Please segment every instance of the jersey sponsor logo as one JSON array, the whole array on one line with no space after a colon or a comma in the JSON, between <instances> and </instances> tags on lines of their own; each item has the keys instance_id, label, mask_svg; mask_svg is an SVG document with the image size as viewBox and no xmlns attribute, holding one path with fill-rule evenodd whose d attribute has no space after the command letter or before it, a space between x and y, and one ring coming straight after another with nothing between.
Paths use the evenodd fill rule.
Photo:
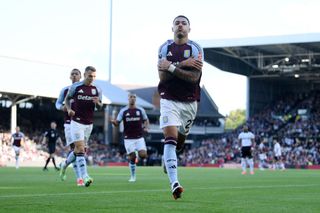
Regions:
<instances>
[{"instance_id":1,"label":"jersey sponsor logo","mask_svg":"<svg viewBox=\"0 0 320 213\"><path fill-rule=\"evenodd\" d=\"M79 93L83 93L85 92L81 89L77 92Z\"/></svg>"},{"instance_id":2,"label":"jersey sponsor logo","mask_svg":"<svg viewBox=\"0 0 320 213\"><path fill-rule=\"evenodd\" d=\"M133 117L131 118L127 117L126 120L126 122L135 121L139 121L140 119L140 117Z\"/></svg>"},{"instance_id":3,"label":"jersey sponsor logo","mask_svg":"<svg viewBox=\"0 0 320 213\"><path fill-rule=\"evenodd\" d=\"M91 91L92 95L96 95L96 90L95 89L91 89Z\"/></svg>"},{"instance_id":4,"label":"jersey sponsor logo","mask_svg":"<svg viewBox=\"0 0 320 213\"><path fill-rule=\"evenodd\" d=\"M77 98L79 100L89 100L87 101L92 100L93 100L93 97L85 95L78 95Z\"/></svg>"},{"instance_id":5,"label":"jersey sponsor logo","mask_svg":"<svg viewBox=\"0 0 320 213\"><path fill-rule=\"evenodd\" d=\"M190 56L190 50L184 50L184 58L189 58Z\"/></svg>"},{"instance_id":6,"label":"jersey sponsor logo","mask_svg":"<svg viewBox=\"0 0 320 213\"><path fill-rule=\"evenodd\" d=\"M167 56L173 56L170 50L167 54Z\"/></svg>"}]
</instances>

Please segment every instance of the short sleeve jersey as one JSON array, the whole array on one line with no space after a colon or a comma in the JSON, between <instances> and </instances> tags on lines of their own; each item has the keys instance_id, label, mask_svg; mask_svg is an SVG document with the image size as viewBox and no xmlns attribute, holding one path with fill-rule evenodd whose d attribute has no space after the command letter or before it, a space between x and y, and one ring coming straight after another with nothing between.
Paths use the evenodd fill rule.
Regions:
<instances>
[{"instance_id":1,"label":"short sleeve jersey","mask_svg":"<svg viewBox=\"0 0 320 213\"><path fill-rule=\"evenodd\" d=\"M148 119L148 118L144 109L140 107L132 108L132 109L127 106L123 108L122 108L119 113L117 117L117 121L119 122L123 121L124 127L124 138L127 139L134 139L141 138L143 135L143 122Z\"/></svg>"},{"instance_id":2,"label":"short sleeve jersey","mask_svg":"<svg viewBox=\"0 0 320 213\"><path fill-rule=\"evenodd\" d=\"M102 94L100 89L94 85L85 85L82 80L82 82L79 82L75 83L71 86L67 95L73 99L72 108L75 112L75 115L71 119L75 121L84 124L92 124L93 122L93 114L96 106L93 102L93 98L98 96L101 101L102 99Z\"/></svg>"},{"instance_id":3,"label":"short sleeve jersey","mask_svg":"<svg viewBox=\"0 0 320 213\"><path fill-rule=\"evenodd\" d=\"M281 147L279 143L275 143L274 148L274 155L277 156L281 156Z\"/></svg>"},{"instance_id":4,"label":"short sleeve jersey","mask_svg":"<svg viewBox=\"0 0 320 213\"><path fill-rule=\"evenodd\" d=\"M252 146L252 139L254 139L255 138L252 132L248 131L250 132L241 132L238 137L239 140L241 140L241 146L244 147Z\"/></svg>"},{"instance_id":5,"label":"short sleeve jersey","mask_svg":"<svg viewBox=\"0 0 320 213\"><path fill-rule=\"evenodd\" d=\"M13 141L13 145L19 147L21 147L21 142L22 138L23 138L25 137L23 133L21 132L16 133L18 132L12 134Z\"/></svg>"},{"instance_id":6,"label":"short sleeve jersey","mask_svg":"<svg viewBox=\"0 0 320 213\"><path fill-rule=\"evenodd\" d=\"M51 129L47 130L44 134L44 138L45 136L48 140L48 145L55 145L58 138L60 137L58 132L56 132L58 131L54 129Z\"/></svg>"},{"instance_id":7,"label":"short sleeve jersey","mask_svg":"<svg viewBox=\"0 0 320 213\"><path fill-rule=\"evenodd\" d=\"M158 91L161 97L161 98L171 100L182 102L187 102L200 101L200 82L201 76L197 83L191 83L181 79L175 76L171 79L164 81L160 81L158 85ZM177 45L173 40L169 40L163 44L159 49L158 55L160 59L164 58L176 65L185 60L191 57L201 60L203 60L203 51L200 45L195 42L190 40L186 43L182 45ZM191 68L185 67L180 67L186 71Z\"/></svg>"}]
</instances>

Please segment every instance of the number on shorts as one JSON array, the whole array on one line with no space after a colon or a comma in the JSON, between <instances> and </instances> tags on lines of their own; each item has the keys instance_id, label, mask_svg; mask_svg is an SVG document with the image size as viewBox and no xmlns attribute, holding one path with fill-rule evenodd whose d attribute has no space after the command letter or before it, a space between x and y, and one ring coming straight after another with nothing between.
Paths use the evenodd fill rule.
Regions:
<instances>
[{"instance_id":1,"label":"number on shorts","mask_svg":"<svg viewBox=\"0 0 320 213\"><path fill-rule=\"evenodd\" d=\"M189 132L190 127L193 122L193 120L188 120L186 126L185 125L186 132Z\"/></svg>"}]
</instances>

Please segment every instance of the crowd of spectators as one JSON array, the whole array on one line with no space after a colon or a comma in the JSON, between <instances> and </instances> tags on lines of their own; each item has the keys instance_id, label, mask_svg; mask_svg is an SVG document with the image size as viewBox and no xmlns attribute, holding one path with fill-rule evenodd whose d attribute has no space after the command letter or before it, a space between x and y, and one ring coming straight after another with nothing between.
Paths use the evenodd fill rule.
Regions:
<instances>
[{"instance_id":1,"label":"crowd of spectators","mask_svg":"<svg viewBox=\"0 0 320 213\"><path fill-rule=\"evenodd\" d=\"M255 135L256 146L255 149L255 159L258 160L258 146L262 140L266 141L268 161L271 165L273 157L273 145L272 141L276 138L280 143L282 147L282 152L283 160L287 167L291 167L296 166L301 167L311 165L320 165L320 138L319 134L320 128L320 97L319 92L315 91L310 93L297 95L287 95L269 106L259 113L251 117L247 122L247 124ZM181 164L218 164L222 166L225 163L240 163L240 157L239 146L237 138L242 128L241 126L237 129L218 138L204 140L190 148L180 155Z\"/></svg>"}]
</instances>

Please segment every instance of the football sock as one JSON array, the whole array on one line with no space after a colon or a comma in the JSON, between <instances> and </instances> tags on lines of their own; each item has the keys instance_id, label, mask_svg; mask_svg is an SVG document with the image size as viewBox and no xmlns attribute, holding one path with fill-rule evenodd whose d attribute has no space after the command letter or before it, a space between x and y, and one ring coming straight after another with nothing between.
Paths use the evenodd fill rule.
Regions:
<instances>
[{"instance_id":1,"label":"football sock","mask_svg":"<svg viewBox=\"0 0 320 213\"><path fill-rule=\"evenodd\" d=\"M72 151L70 151L65 162L66 165L64 166L67 167L72 163L75 161L76 157L74 152Z\"/></svg>"},{"instance_id":2,"label":"football sock","mask_svg":"<svg viewBox=\"0 0 320 213\"><path fill-rule=\"evenodd\" d=\"M250 172L253 172L254 170L254 165L252 157L251 159L248 159L248 163L250 168Z\"/></svg>"},{"instance_id":3,"label":"football sock","mask_svg":"<svg viewBox=\"0 0 320 213\"><path fill-rule=\"evenodd\" d=\"M16 167L19 167L19 156L16 156Z\"/></svg>"},{"instance_id":4,"label":"football sock","mask_svg":"<svg viewBox=\"0 0 320 213\"><path fill-rule=\"evenodd\" d=\"M165 139L164 152L163 157L164 155L164 161L169 179L170 183L171 184L178 181L177 166L177 165L176 145L176 141L175 139L170 137Z\"/></svg>"},{"instance_id":5,"label":"football sock","mask_svg":"<svg viewBox=\"0 0 320 213\"><path fill-rule=\"evenodd\" d=\"M129 164L129 166L131 177L135 177L136 172L135 174L136 167L135 161L135 159L134 161L130 161Z\"/></svg>"},{"instance_id":6,"label":"football sock","mask_svg":"<svg viewBox=\"0 0 320 213\"><path fill-rule=\"evenodd\" d=\"M77 168L79 171L82 178L84 178L88 177L87 170L86 161L84 155L84 153L77 153L76 156L76 160Z\"/></svg>"},{"instance_id":7,"label":"football sock","mask_svg":"<svg viewBox=\"0 0 320 213\"><path fill-rule=\"evenodd\" d=\"M242 158L241 157L241 161L242 171L245 172L246 170L246 165L247 167L246 163L246 159Z\"/></svg>"},{"instance_id":8,"label":"football sock","mask_svg":"<svg viewBox=\"0 0 320 213\"><path fill-rule=\"evenodd\" d=\"M72 165L73 169L77 179L82 178L79 170L78 170L76 162L75 161Z\"/></svg>"}]
</instances>

